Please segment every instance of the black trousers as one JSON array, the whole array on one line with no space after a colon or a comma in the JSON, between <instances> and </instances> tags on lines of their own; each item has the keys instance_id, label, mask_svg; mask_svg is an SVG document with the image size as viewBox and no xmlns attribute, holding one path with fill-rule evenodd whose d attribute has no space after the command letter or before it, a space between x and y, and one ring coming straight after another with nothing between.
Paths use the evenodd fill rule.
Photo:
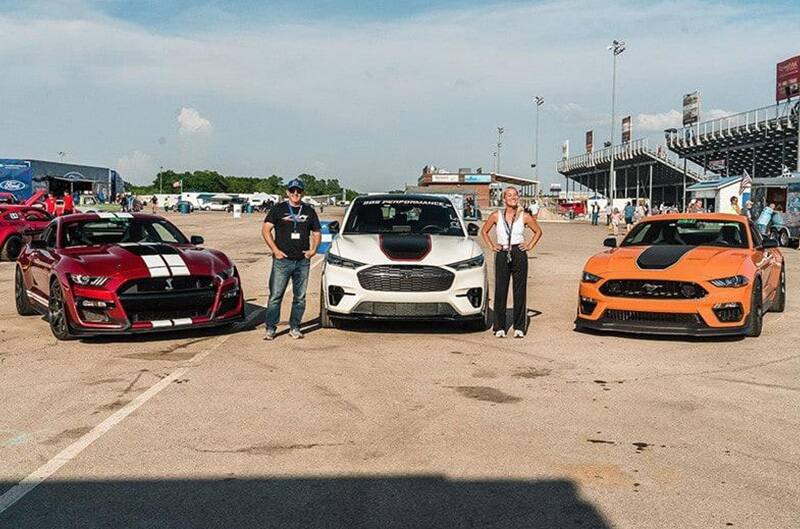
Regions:
<instances>
[{"instance_id":1,"label":"black trousers","mask_svg":"<svg viewBox=\"0 0 800 529\"><path fill-rule=\"evenodd\" d=\"M503 250L495 253L495 281L494 304L494 318L493 331L506 330L506 303L508 295L509 284L513 281L513 324L515 330L526 331L527 315L526 304L528 264L527 253L519 249L518 245L514 245L511 252L512 258L510 264L507 259L507 252Z\"/></svg>"}]
</instances>

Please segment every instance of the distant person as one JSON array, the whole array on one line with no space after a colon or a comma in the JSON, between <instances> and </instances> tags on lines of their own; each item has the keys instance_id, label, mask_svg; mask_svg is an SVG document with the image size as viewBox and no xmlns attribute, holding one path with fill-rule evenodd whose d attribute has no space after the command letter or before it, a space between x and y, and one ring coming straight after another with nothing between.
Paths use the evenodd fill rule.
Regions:
<instances>
[{"instance_id":1,"label":"distant person","mask_svg":"<svg viewBox=\"0 0 800 529\"><path fill-rule=\"evenodd\" d=\"M310 259L315 255L321 240L321 226L317 215L312 206L303 202L304 184L301 179L293 179L287 185L287 200L272 207L264 220L262 236L273 253L272 266L269 281L269 296L265 318L266 332L265 340L273 340L276 336L282 301L290 279L292 283L293 297L289 323L290 327L289 335L295 339L303 338L301 327L306 301L306 292L310 268Z\"/></svg>"},{"instance_id":2,"label":"distant person","mask_svg":"<svg viewBox=\"0 0 800 529\"><path fill-rule=\"evenodd\" d=\"M756 222L757 227L759 231L762 235L767 235L770 222L772 221L772 217L775 210L775 203L770 203L769 205L764 207L759 216Z\"/></svg>"},{"instance_id":3,"label":"distant person","mask_svg":"<svg viewBox=\"0 0 800 529\"><path fill-rule=\"evenodd\" d=\"M645 210L644 205L640 202L636 207L634 213L634 223L637 223L642 220L645 216Z\"/></svg>"},{"instance_id":4,"label":"distant person","mask_svg":"<svg viewBox=\"0 0 800 529\"><path fill-rule=\"evenodd\" d=\"M614 236L619 236L619 228L623 221L623 217L621 213L618 208L614 208L611 217L611 224Z\"/></svg>"},{"instance_id":5,"label":"distant person","mask_svg":"<svg viewBox=\"0 0 800 529\"><path fill-rule=\"evenodd\" d=\"M623 211L626 228L626 231L630 230L634 222L635 209L632 203L629 200L626 204Z\"/></svg>"},{"instance_id":6,"label":"distant person","mask_svg":"<svg viewBox=\"0 0 800 529\"><path fill-rule=\"evenodd\" d=\"M509 287L513 280L513 322L515 338L523 338L526 332L527 318L526 300L527 296L528 264L527 252L536 246L542 235L542 231L536 219L519 206L519 194L516 188L508 187L503 192L505 207L491 214L482 228L481 235L485 244L495 252L494 322L493 329L495 337L502 338L506 337L506 307ZM534 233L530 241L525 241L525 227ZM494 227L496 243L492 241L489 234Z\"/></svg>"},{"instance_id":7,"label":"distant person","mask_svg":"<svg viewBox=\"0 0 800 529\"><path fill-rule=\"evenodd\" d=\"M591 222L594 226L598 225L600 210L599 204L597 202L593 202L591 208Z\"/></svg>"},{"instance_id":8,"label":"distant person","mask_svg":"<svg viewBox=\"0 0 800 529\"><path fill-rule=\"evenodd\" d=\"M55 196L53 192L49 192L45 200L45 209L48 214L55 217L56 209L56 200Z\"/></svg>"},{"instance_id":9,"label":"distant person","mask_svg":"<svg viewBox=\"0 0 800 529\"><path fill-rule=\"evenodd\" d=\"M159 198L155 195L154 194L151 198L150 202L151 206L151 211L154 216L157 213L158 199Z\"/></svg>"},{"instance_id":10,"label":"distant person","mask_svg":"<svg viewBox=\"0 0 800 529\"><path fill-rule=\"evenodd\" d=\"M737 196L732 196L730 199L730 206L733 213L737 215L742 215L742 211L739 204L739 200Z\"/></svg>"},{"instance_id":11,"label":"distant person","mask_svg":"<svg viewBox=\"0 0 800 529\"><path fill-rule=\"evenodd\" d=\"M63 214L66 215L74 213L74 199L72 194L66 191L65 191L63 195Z\"/></svg>"},{"instance_id":12,"label":"distant person","mask_svg":"<svg viewBox=\"0 0 800 529\"><path fill-rule=\"evenodd\" d=\"M751 200L747 200L742 210L742 214L748 218L750 218L752 214L752 211L753 203Z\"/></svg>"},{"instance_id":13,"label":"distant person","mask_svg":"<svg viewBox=\"0 0 800 529\"><path fill-rule=\"evenodd\" d=\"M605 208L606 224L606 226L611 226L613 211L614 213L611 203L609 202Z\"/></svg>"},{"instance_id":14,"label":"distant person","mask_svg":"<svg viewBox=\"0 0 800 529\"><path fill-rule=\"evenodd\" d=\"M170 202L170 198L168 195L165 199L163 206L165 212L167 212L169 211L171 206Z\"/></svg>"},{"instance_id":15,"label":"distant person","mask_svg":"<svg viewBox=\"0 0 800 529\"><path fill-rule=\"evenodd\" d=\"M540 207L537 202L536 199L532 199L528 207L528 212L533 218L538 220L538 216L540 209Z\"/></svg>"}]
</instances>

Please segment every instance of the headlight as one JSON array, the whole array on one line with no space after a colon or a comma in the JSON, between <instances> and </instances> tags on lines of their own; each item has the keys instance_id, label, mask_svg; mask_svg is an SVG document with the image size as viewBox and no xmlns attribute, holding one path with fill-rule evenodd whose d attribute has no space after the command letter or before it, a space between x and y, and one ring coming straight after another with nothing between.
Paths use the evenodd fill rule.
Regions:
<instances>
[{"instance_id":1,"label":"headlight","mask_svg":"<svg viewBox=\"0 0 800 529\"><path fill-rule=\"evenodd\" d=\"M477 268L483 266L485 259L483 254L482 254L472 258L446 265L447 266L456 270L465 270L473 268Z\"/></svg>"},{"instance_id":2,"label":"headlight","mask_svg":"<svg viewBox=\"0 0 800 529\"><path fill-rule=\"evenodd\" d=\"M110 278L106 276L91 276L80 274L69 274L70 280L74 283L81 286L89 286L102 287Z\"/></svg>"},{"instance_id":3,"label":"headlight","mask_svg":"<svg viewBox=\"0 0 800 529\"><path fill-rule=\"evenodd\" d=\"M328 265L346 268L355 269L366 265L360 262L340 257L328 252L326 255L326 262Z\"/></svg>"},{"instance_id":4,"label":"headlight","mask_svg":"<svg viewBox=\"0 0 800 529\"><path fill-rule=\"evenodd\" d=\"M724 278L716 279L710 281L711 284L717 287L726 288L736 288L746 286L749 282L745 276L737 275L733 276Z\"/></svg>"},{"instance_id":5,"label":"headlight","mask_svg":"<svg viewBox=\"0 0 800 529\"><path fill-rule=\"evenodd\" d=\"M234 277L235 271L235 265L232 265L231 267L224 270L218 274L218 277L223 281L231 278Z\"/></svg>"},{"instance_id":6,"label":"headlight","mask_svg":"<svg viewBox=\"0 0 800 529\"><path fill-rule=\"evenodd\" d=\"M602 279L600 276L584 271L582 275L582 277L581 281L583 282L592 283L596 283Z\"/></svg>"}]
</instances>

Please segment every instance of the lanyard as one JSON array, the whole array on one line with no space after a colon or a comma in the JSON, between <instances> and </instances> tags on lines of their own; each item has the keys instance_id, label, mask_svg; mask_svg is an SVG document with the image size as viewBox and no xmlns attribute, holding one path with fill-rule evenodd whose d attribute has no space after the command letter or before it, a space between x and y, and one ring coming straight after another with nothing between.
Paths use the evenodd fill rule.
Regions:
<instances>
[{"instance_id":1,"label":"lanyard","mask_svg":"<svg viewBox=\"0 0 800 529\"><path fill-rule=\"evenodd\" d=\"M299 215L302 213L303 205L300 205L300 206L297 213L295 213L293 207L289 204L287 203L288 208L293 222L293 231L297 233L297 226Z\"/></svg>"},{"instance_id":2,"label":"lanyard","mask_svg":"<svg viewBox=\"0 0 800 529\"><path fill-rule=\"evenodd\" d=\"M502 215L503 224L508 237L507 240L508 247L507 252L507 262L511 264L512 258L512 245L511 240L512 236L513 226L516 220L517 209L515 210L512 219L511 225L507 224L505 210L503 210Z\"/></svg>"}]
</instances>

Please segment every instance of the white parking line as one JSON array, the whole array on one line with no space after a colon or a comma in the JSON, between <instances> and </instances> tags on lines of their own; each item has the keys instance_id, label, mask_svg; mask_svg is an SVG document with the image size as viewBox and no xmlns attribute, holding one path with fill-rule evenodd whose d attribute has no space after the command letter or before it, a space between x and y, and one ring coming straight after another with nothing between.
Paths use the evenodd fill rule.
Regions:
<instances>
[{"instance_id":1,"label":"white parking line","mask_svg":"<svg viewBox=\"0 0 800 529\"><path fill-rule=\"evenodd\" d=\"M189 367L180 367L148 389L122 408L113 414L77 440L10 489L0 496L0 515L40 484L51 476L103 435L126 418L153 397L187 372ZM232 335L224 335L217 344L195 355L189 362L198 362L223 345Z\"/></svg>"}]
</instances>

